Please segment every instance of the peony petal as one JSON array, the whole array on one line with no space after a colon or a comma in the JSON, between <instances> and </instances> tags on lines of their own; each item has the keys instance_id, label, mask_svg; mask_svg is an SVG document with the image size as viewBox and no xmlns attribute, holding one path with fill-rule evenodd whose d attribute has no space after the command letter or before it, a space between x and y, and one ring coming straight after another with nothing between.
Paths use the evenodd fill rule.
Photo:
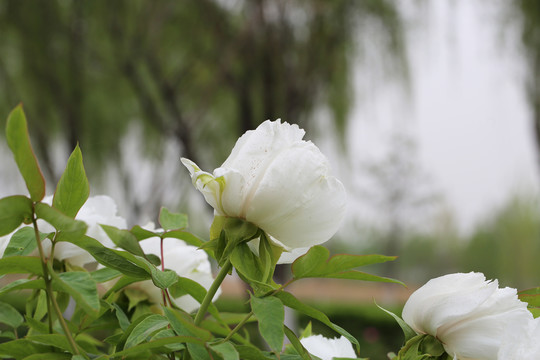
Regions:
<instances>
[{"instance_id":1,"label":"peony petal","mask_svg":"<svg viewBox=\"0 0 540 360\"><path fill-rule=\"evenodd\" d=\"M309 142L302 142L297 144L286 152L280 153L268 167L255 192L247 204L246 219L256 224L289 248L308 247L326 242L338 229L346 209L346 196L344 188L341 182L329 174L329 163L316 146Z\"/></svg>"},{"instance_id":2,"label":"peony petal","mask_svg":"<svg viewBox=\"0 0 540 360\"><path fill-rule=\"evenodd\" d=\"M323 360L330 360L334 358L346 358L357 359L356 355L352 345L345 337L336 338L332 339L326 338L321 335L313 335L299 340L304 347L305 347L307 351Z\"/></svg>"},{"instance_id":3,"label":"peony petal","mask_svg":"<svg viewBox=\"0 0 540 360\"><path fill-rule=\"evenodd\" d=\"M404 308L402 317L416 332L429 334L435 336L442 342L446 351L455 358L463 360L472 359L482 360L495 359L503 342L507 329L521 323L527 323L532 317L525 304L518 299L516 290L511 288L498 288L498 281L487 281L482 273L458 273L443 276L431 280L411 295Z\"/></svg>"}]
</instances>

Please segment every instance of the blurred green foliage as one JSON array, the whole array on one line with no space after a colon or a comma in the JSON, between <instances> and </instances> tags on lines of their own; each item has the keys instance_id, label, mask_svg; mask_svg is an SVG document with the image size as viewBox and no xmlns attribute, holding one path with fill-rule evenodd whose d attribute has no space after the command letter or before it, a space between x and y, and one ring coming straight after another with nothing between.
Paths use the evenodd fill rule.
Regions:
<instances>
[{"instance_id":1,"label":"blurred green foliage","mask_svg":"<svg viewBox=\"0 0 540 360\"><path fill-rule=\"evenodd\" d=\"M524 55L527 67L526 87L533 112L533 117L534 131L537 147L537 151L540 155L540 2L533 0L517 0L506 3L513 21L510 23L517 24L521 33L521 37Z\"/></svg>"},{"instance_id":2,"label":"blurred green foliage","mask_svg":"<svg viewBox=\"0 0 540 360\"><path fill-rule=\"evenodd\" d=\"M401 242L398 259L394 263L397 277L412 287L419 286L435 277L454 272L483 272L488 279L498 279L501 286L509 286L520 290L540 285L540 263L537 258L540 253L540 202L537 196L514 195L499 208L494 209L491 214L486 215L485 220L468 233L459 234L458 230L445 225L439 230L417 232L410 230L400 235ZM380 253L385 246L384 241L386 234L374 231L367 235L372 239L370 247L360 250L365 253ZM384 266L375 265L370 271L384 273ZM345 247L339 250L345 250L347 245L340 244Z\"/></svg>"}]
</instances>

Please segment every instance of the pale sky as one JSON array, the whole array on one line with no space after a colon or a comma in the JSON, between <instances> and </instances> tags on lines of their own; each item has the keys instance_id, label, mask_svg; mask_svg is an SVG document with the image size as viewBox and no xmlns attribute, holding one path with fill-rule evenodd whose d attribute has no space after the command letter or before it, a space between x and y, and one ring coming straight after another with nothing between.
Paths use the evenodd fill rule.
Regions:
<instances>
[{"instance_id":1,"label":"pale sky","mask_svg":"<svg viewBox=\"0 0 540 360\"><path fill-rule=\"evenodd\" d=\"M523 85L524 67L518 51L519 37L510 30L503 31L499 22L500 14L484 2L456 1L430 1L423 12L409 10L407 32L412 84L411 96L405 96L403 89L395 85L363 85L359 87L350 135L350 148L359 158L359 164L381 156L387 150L389 134L398 129L405 130L417 144L419 164L430 177L435 188L441 190L461 229L468 231L516 192L537 193L540 182L531 127L531 115ZM365 81L365 77L358 77L357 83ZM504 32L507 41L502 42Z\"/></svg>"}]
</instances>

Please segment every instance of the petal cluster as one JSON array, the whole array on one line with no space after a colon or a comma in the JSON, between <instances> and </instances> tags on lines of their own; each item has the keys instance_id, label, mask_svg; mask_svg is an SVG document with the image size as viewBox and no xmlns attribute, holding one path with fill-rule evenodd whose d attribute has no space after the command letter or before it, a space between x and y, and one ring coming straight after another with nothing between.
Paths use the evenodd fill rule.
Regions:
<instances>
[{"instance_id":1,"label":"petal cluster","mask_svg":"<svg viewBox=\"0 0 540 360\"><path fill-rule=\"evenodd\" d=\"M206 200L215 210L216 215L241 218L253 223L262 229L287 251L298 248L308 247L326 242L337 230L345 213L346 203L346 194L342 183L331 175L328 160L312 142L302 140L305 132L296 125L267 120L255 130L247 132L239 138L230 155L224 163L211 174L203 171L189 159L181 159L190 172L194 185L204 196Z\"/></svg>"},{"instance_id":2,"label":"petal cluster","mask_svg":"<svg viewBox=\"0 0 540 360\"><path fill-rule=\"evenodd\" d=\"M348 358L355 359L357 358L355 352L351 343L344 337L330 339L320 335L311 335L300 340L301 343L310 354L314 355L323 360L331 360L334 358Z\"/></svg>"},{"instance_id":3,"label":"petal cluster","mask_svg":"<svg viewBox=\"0 0 540 360\"><path fill-rule=\"evenodd\" d=\"M532 314L526 309L526 304L518 300L516 290L511 288L498 288L498 281L486 281L484 274L471 272L451 274L436 278L429 281L410 296L403 310L402 316L404 321L419 334L430 334L441 341L446 351L456 359L466 359L491 360L496 359L500 347L505 337L506 329L513 326L522 326L532 319Z\"/></svg>"}]
</instances>

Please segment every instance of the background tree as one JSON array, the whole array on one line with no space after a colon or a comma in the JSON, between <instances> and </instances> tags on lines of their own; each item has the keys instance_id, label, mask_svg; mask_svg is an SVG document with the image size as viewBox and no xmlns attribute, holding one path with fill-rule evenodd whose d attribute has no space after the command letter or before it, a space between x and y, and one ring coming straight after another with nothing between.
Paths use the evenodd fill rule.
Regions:
<instances>
[{"instance_id":1,"label":"background tree","mask_svg":"<svg viewBox=\"0 0 540 360\"><path fill-rule=\"evenodd\" d=\"M525 85L533 112L533 132L536 140L539 163L540 161L540 2L533 0L518 0L509 3L510 9L515 21L519 24L528 74Z\"/></svg>"},{"instance_id":2,"label":"background tree","mask_svg":"<svg viewBox=\"0 0 540 360\"><path fill-rule=\"evenodd\" d=\"M79 140L87 164L94 174L106 162L120 162L120 140L131 124L139 124L143 129L146 150L158 158L163 155L162 139L167 138L179 147L181 154L209 167L222 161L238 136L268 118L298 123L309 131L314 131L313 112L319 109L331 109L334 134L342 134L346 128L347 115L352 97L351 64L359 44L368 40L379 44L377 50L390 66L405 69L401 16L394 2L383 0L322 0L276 1L256 0L236 1L186 0L180 2L131 0L57 1L38 2L7 0L0 3L0 93L0 112L5 114L20 101L24 103L34 134L48 178L57 179L61 169L56 169L50 144L52 135L59 135L71 149ZM151 209L163 202L158 197L153 204L143 204Z\"/></svg>"}]
</instances>

